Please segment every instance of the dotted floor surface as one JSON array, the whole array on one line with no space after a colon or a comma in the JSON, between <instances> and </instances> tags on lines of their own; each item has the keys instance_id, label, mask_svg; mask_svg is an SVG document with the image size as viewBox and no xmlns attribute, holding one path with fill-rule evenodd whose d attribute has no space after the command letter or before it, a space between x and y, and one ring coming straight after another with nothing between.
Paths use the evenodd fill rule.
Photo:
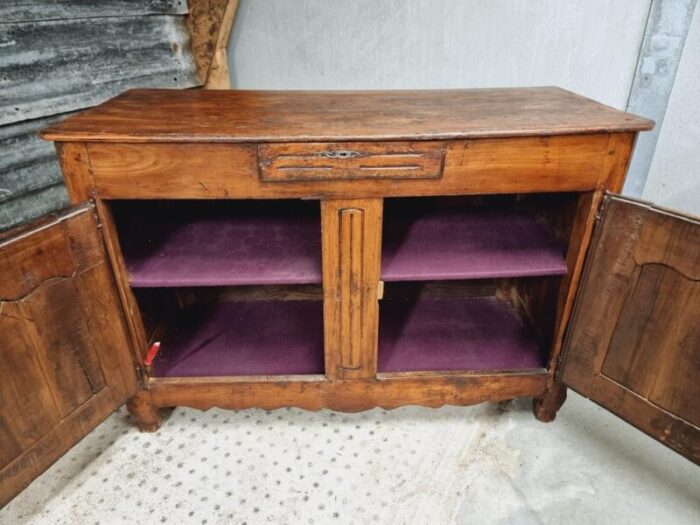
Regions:
<instances>
[{"instance_id":1,"label":"dotted floor surface","mask_svg":"<svg viewBox=\"0 0 700 525\"><path fill-rule=\"evenodd\" d=\"M414 407L349 414L328 411L310 412L293 409L240 411L176 409L156 434L141 434L132 426L124 408L111 416L0 512L0 523L25 524L218 523L362 524L563 523L700 523L700 469L583 399L572 394L556 422L548 425L535 421L526 400L464 408L446 407L435 410Z\"/></svg>"}]
</instances>

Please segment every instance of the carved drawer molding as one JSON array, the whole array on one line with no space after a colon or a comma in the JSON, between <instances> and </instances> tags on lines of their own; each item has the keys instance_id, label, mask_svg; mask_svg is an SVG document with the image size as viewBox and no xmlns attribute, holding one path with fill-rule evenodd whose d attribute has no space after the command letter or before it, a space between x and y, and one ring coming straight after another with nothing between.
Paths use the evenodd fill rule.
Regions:
<instances>
[{"instance_id":1,"label":"carved drawer molding","mask_svg":"<svg viewBox=\"0 0 700 525\"><path fill-rule=\"evenodd\" d=\"M261 180L265 182L282 182L355 179L439 179L442 175L442 170L444 154L442 142L339 142L337 143L305 143L263 144L258 147Z\"/></svg>"}]
</instances>

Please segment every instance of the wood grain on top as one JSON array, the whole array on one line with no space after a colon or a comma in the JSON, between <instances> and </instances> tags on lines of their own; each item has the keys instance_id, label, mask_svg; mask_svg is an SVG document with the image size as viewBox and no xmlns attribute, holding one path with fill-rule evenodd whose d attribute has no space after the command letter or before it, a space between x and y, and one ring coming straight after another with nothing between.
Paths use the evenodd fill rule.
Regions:
<instances>
[{"instance_id":1,"label":"wood grain on top","mask_svg":"<svg viewBox=\"0 0 700 525\"><path fill-rule=\"evenodd\" d=\"M562 89L553 87L490 89L399 91L277 91L131 90L103 104L50 127L41 134L45 139L60 141L197 142L287 142L359 140L419 140L634 131L652 129L652 121L616 110Z\"/></svg>"}]
</instances>

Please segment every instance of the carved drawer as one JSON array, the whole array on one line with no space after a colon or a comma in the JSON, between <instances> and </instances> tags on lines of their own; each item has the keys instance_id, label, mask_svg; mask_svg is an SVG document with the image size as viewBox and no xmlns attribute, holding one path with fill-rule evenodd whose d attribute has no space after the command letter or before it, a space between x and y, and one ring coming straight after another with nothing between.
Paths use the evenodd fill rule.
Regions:
<instances>
[{"instance_id":1,"label":"carved drawer","mask_svg":"<svg viewBox=\"0 0 700 525\"><path fill-rule=\"evenodd\" d=\"M357 142L345 142L341 143L307 143L263 144L258 147L261 180L265 182L282 182L357 179L438 179L442 176L443 156L443 145L439 142L391 142L387 143Z\"/></svg>"}]
</instances>

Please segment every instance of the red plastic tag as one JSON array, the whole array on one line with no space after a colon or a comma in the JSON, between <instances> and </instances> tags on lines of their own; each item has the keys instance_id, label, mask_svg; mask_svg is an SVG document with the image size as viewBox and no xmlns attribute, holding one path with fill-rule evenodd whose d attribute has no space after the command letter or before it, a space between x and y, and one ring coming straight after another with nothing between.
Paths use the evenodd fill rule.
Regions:
<instances>
[{"instance_id":1,"label":"red plastic tag","mask_svg":"<svg viewBox=\"0 0 700 525\"><path fill-rule=\"evenodd\" d=\"M157 354L160 348L161 344L160 342L154 342L150 347L144 360L144 364L147 366L151 366L153 361Z\"/></svg>"}]
</instances>

